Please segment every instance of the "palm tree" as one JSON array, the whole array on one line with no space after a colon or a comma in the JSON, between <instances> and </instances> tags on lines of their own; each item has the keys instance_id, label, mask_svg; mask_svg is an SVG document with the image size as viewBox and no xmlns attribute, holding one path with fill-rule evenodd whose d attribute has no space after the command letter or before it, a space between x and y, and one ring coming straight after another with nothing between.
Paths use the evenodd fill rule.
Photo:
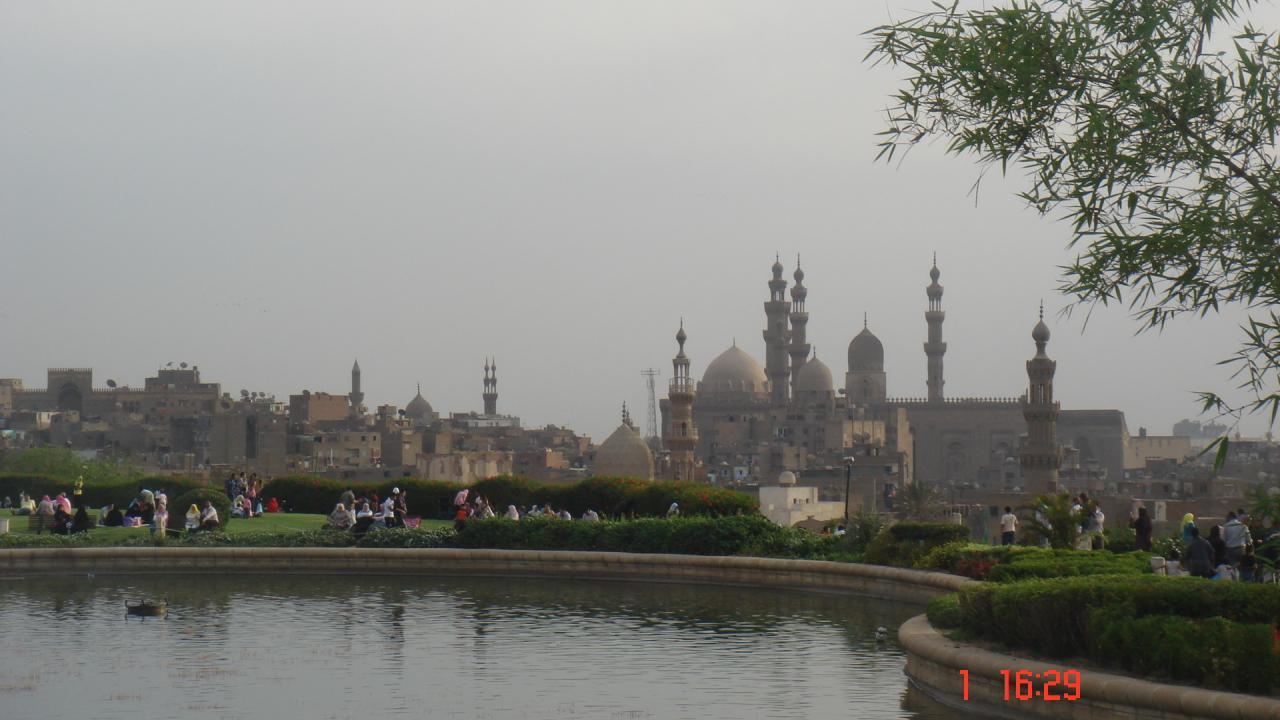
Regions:
<instances>
[{"instance_id":1,"label":"palm tree","mask_svg":"<svg viewBox=\"0 0 1280 720\"><path fill-rule=\"evenodd\" d=\"M918 481L906 485L900 497L902 506L900 514L907 519L926 519L939 516L942 512L943 506L942 498L935 487L922 482Z\"/></svg>"},{"instance_id":2,"label":"palm tree","mask_svg":"<svg viewBox=\"0 0 1280 720\"><path fill-rule=\"evenodd\" d=\"M1046 540L1053 549L1069 549L1074 548L1081 532L1082 513L1073 510L1073 501L1066 492L1058 494L1037 496L1032 503L1021 508L1032 511L1033 515L1024 525L1024 536L1036 543Z\"/></svg>"}]
</instances>

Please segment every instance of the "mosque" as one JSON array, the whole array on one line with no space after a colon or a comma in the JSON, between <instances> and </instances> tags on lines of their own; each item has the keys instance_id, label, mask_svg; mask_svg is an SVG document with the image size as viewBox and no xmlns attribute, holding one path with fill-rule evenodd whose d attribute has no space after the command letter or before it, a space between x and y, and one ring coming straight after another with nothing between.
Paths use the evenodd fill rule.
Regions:
<instances>
[{"instance_id":1,"label":"mosque","mask_svg":"<svg viewBox=\"0 0 1280 720\"><path fill-rule=\"evenodd\" d=\"M1042 319L1033 332L1038 354L1028 364L1027 392L1015 397L949 397L945 394L942 287L935 257L925 292L927 398L889 398L883 344L865 323L848 345L843 387L837 387L832 369L812 354L806 338L809 317L803 270L796 266L789 291L780 259L773 264L764 309L764 365L735 343L708 363L700 381L690 379L685 330L681 322L668 397L661 400L664 453L658 462L660 476L721 482L769 482L785 471L807 476L842 475L850 457L856 474L877 476L879 482L900 487L915 480L961 486L1038 489L1053 487L1064 454L1096 478L1123 477L1128 434L1121 410L1060 410L1052 397L1053 362L1045 353L1049 332Z\"/></svg>"}]
</instances>

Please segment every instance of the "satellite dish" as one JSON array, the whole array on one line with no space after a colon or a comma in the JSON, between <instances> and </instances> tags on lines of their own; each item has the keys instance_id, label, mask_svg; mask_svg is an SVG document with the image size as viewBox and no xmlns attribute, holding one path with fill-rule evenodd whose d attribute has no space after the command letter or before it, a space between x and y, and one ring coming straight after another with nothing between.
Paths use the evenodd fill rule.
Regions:
<instances>
[{"instance_id":1,"label":"satellite dish","mask_svg":"<svg viewBox=\"0 0 1280 720\"><path fill-rule=\"evenodd\" d=\"M241 397L244 398L249 397L249 392L245 389L241 389L240 392Z\"/></svg>"},{"instance_id":2,"label":"satellite dish","mask_svg":"<svg viewBox=\"0 0 1280 720\"><path fill-rule=\"evenodd\" d=\"M184 362L180 362L180 367L181 369L185 369L188 367L188 363Z\"/></svg>"},{"instance_id":3,"label":"satellite dish","mask_svg":"<svg viewBox=\"0 0 1280 720\"><path fill-rule=\"evenodd\" d=\"M112 379L107 379L106 383L108 387L113 389L117 387L117 383Z\"/></svg>"}]
</instances>

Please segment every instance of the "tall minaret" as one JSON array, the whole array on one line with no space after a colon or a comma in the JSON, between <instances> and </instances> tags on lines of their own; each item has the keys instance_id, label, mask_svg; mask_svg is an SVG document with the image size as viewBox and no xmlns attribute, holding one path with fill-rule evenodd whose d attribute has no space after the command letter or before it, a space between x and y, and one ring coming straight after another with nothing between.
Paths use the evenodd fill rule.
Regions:
<instances>
[{"instance_id":1,"label":"tall minaret","mask_svg":"<svg viewBox=\"0 0 1280 720\"><path fill-rule=\"evenodd\" d=\"M783 266L778 257L772 267L773 278L769 281L770 299L764 305L768 323L762 335L766 343L766 374L771 384L771 401L776 405L784 405L787 401L789 393L789 376L787 354L787 344L790 334L788 327L788 316L791 306L786 297L786 281L782 278Z\"/></svg>"},{"instance_id":2,"label":"tall minaret","mask_svg":"<svg viewBox=\"0 0 1280 720\"><path fill-rule=\"evenodd\" d=\"M351 371L351 391L349 395L350 410L352 417L358 417L363 414L362 405L365 396L361 390L361 371L357 358Z\"/></svg>"},{"instance_id":3,"label":"tall minaret","mask_svg":"<svg viewBox=\"0 0 1280 720\"><path fill-rule=\"evenodd\" d=\"M1056 492L1058 487L1058 472L1063 458L1056 437L1056 422L1059 415L1059 404L1053 398L1053 380L1057 364L1046 355L1046 345L1050 338L1050 331L1043 321L1043 303L1041 303L1040 318L1032 333L1037 349L1036 356L1026 362L1029 385L1028 393L1023 412L1027 425L1027 438L1020 451L1020 462L1025 486L1029 491L1041 493Z\"/></svg>"},{"instance_id":4,"label":"tall minaret","mask_svg":"<svg viewBox=\"0 0 1280 720\"><path fill-rule=\"evenodd\" d=\"M690 481L694 479L695 465L695 452L698 441L698 434L693 420L692 409L695 393L695 383L689 374L689 359L684 352L684 345L687 337L682 322L676 337L679 350L673 361L673 375L669 385L669 424L665 433L665 446L670 453L671 479L675 480Z\"/></svg>"},{"instance_id":5,"label":"tall minaret","mask_svg":"<svg viewBox=\"0 0 1280 720\"><path fill-rule=\"evenodd\" d=\"M941 303L943 288L938 282L940 272L936 264L936 254L935 252L933 266L930 271L931 283L926 289L928 300L928 307L925 316L928 327L927 341L924 345L924 350L927 357L927 375L928 402L939 403L944 400L944 384L943 359L946 349L946 343L942 341L942 326L945 316Z\"/></svg>"},{"instance_id":6,"label":"tall minaret","mask_svg":"<svg viewBox=\"0 0 1280 720\"><path fill-rule=\"evenodd\" d=\"M496 359L491 361L487 357L485 366L483 398L484 408L484 415L489 416L497 416L497 400Z\"/></svg>"},{"instance_id":7,"label":"tall minaret","mask_svg":"<svg viewBox=\"0 0 1280 720\"><path fill-rule=\"evenodd\" d=\"M808 315L805 306L807 291L803 284L804 273L800 266L800 259L798 254L797 259L797 267L794 273L795 283L791 290L792 303L790 316L791 330L791 340L788 350L791 359L790 370L790 379L792 386L792 395L794 398L794 386L800 370L808 358L810 351L810 346L806 341L806 330Z\"/></svg>"}]
</instances>

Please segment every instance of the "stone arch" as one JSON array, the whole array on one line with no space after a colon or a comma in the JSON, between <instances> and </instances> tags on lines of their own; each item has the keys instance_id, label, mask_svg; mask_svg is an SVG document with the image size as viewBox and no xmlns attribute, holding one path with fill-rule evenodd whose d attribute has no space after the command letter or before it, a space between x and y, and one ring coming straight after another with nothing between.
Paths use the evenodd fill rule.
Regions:
<instances>
[{"instance_id":1,"label":"stone arch","mask_svg":"<svg viewBox=\"0 0 1280 720\"><path fill-rule=\"evenodd\" d=\"M57 396L57 407L59 411L71 411L82 412L83 406L83 397L79 388L73 383L66 383L60 389Z\"/></svg>"}]
</instances>

